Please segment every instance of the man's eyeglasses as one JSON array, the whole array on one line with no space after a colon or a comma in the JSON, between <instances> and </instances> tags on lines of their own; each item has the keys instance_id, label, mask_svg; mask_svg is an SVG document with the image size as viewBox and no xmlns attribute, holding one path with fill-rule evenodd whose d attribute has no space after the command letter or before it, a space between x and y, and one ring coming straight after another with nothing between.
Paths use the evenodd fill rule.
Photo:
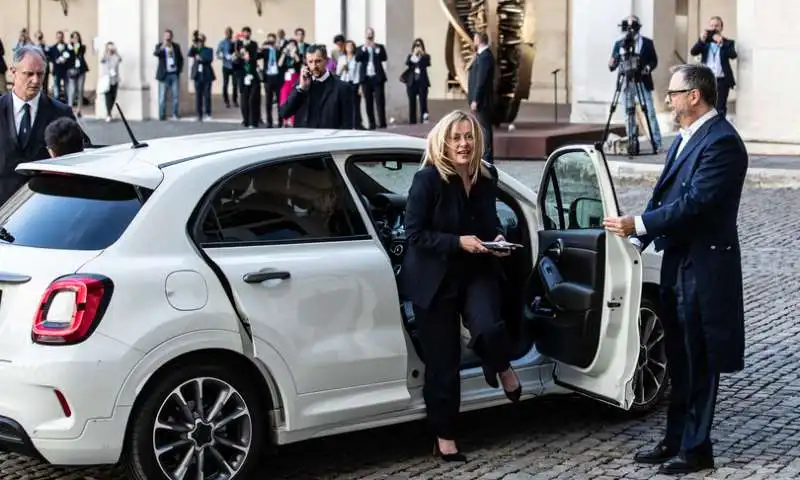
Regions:
<instances>
[{"instance_id":1,"label":"man's eyeglasses","mask_svg":"<svg viewBox=\"0 0 800 480\"><path fill-rule=\"evenodd\" d=\"M666 97L670 98L670 99L675 95L681 93L686 93L696 89L693 88L689 88L685 89L667 90L666 91Z\"/></svg>"}]
</instances>

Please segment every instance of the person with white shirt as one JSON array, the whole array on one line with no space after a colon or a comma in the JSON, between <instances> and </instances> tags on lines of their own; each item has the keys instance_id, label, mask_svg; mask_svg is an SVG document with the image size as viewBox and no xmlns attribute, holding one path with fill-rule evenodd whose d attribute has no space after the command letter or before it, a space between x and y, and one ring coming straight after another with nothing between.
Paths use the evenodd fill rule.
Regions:
<instances>
[{"instance_id":1,"label":"person with white shirt","mask_svg":"<svg viewBox=\"0 0 800 480\"><path fill-rule=\"evenodd\" d=\"M22 45L14 51L11 68L13 83L11 92L0 97L0 206L26 182L27 178L17 173L14 169L21 163L45 159L50 157L44 135L46 127L54 120L65 117L75 119L72 109L65 104L42 93L42 87L46 69L46 60L44 54L38 47L31 45ZM88 144L88 137L84 135L84 143Z\"/></svg>"},{"instance_id":2,"label":"person with white shirt","mask_svg":"<svg viewBox=\"0 0 800 480\"><path fill-rule=\"evenodd\" d=\"M180 106L180 77L182 73L184 64L184 58L180 44L174 41L174 35L171 29L166 29L163 35L163 41L156 45L153 54L158 60L158 65L156 71L156 79L159 83L158 97L159 99L159 120L166 120L166 99L167 91L170 92L172 108L172 119L177 120L179 116Z\"/></svg>"},{"instance_id":3,"label":"person with white shirt","mask_svg":"<svg viewBox=\"0 0 800 480\"><path fill-rule=\"evenodd\" d=\"M609 232L627 238L642 250L653 242L656 251L663 251L660 281L662 314L668 368L672 388L664 438L654 446L636 454L635 461L647 464L662 464L658 473L685 474L715 467L711 431L721 374L741 371L744 367L744 348L745 342L742 267L737 221L742 191L748 165L748 155L743 142L735 128L714 109L717 94L715 72L702 64L688 64L675 67L667 92L667 99L675 122L681 126L681 132L668 151L664 170L642 215L605 218L604 225Z\"/></svg>"},{"instance_id":4,"label":"person with white shirt","mask_svg":"<svg viewBox=\"0 0 800 480\"><path fill-rule=\"evenodd\" d=\"M354 41L347 39L338 58L336 73L341 81L348 85L351 90L354 123L352 128L359 129L364 129L361 110L362 89L360 75L360 66L356 58L357 47Z\"/></svg>"},{"instance_id":5,"label":"person with white shirt","mask_svg":"<svg viewBox=\"0 0 800 480\"><path fill-rule=\"evenodd\" d=\"M717 82L717 97L715 108L721 115L726 116L727 112L727 103L729 92L736 85L730 61L737 58L734 40L728 39L722 35L724 24L722 18L718 16L714 16L710 19L708 28L702 32L698 40L690 50L690 54L694 56L700 56L701 63L707 66L714 72Z\"/></svg>"},{"instance_id":6,"label":"person with white shirt","mask_svg":"<svg viewBox=\"0 0 800 480\"><path fill-rule=\"evenodd\" d=\"M356 59L360 66L360 79L365 102L369 130L379 128L387 128L385 86L387 79L384 63L388 58L385 45L375 42L375 30L371 27L366 29L366 42L357 49ZM376 109L377 111L377 124L376 121Z\"/></svg>"}]
</instances>

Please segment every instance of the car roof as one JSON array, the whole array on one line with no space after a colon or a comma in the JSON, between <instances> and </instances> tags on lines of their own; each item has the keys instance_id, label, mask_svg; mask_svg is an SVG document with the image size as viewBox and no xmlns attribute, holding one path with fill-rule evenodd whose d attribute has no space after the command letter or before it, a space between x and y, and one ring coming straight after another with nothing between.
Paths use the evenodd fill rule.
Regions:
<instances>
[{"instance_id":1,"label":"car roof","mask_svg":"<svg viewBox=\"0 0 800 480\"><path fill-rule=\"evenodd\" d=\"M287 128L274 129L250 129L159 138L145 141L147 145L141 148L133 148L131 143L116 145L65 156L20 164L16 170L22 174L38 171L88 175L126 182L149 188L155 188L163 178L162 168L216 154L235 150L259 147L279 147L302 143L313 142L322 151L327 151L326 146L332 143L341 144L341 140L364 140L368 149L379 145L390 138L396 146L397 141L422 140L412 137L385 132L354 130L338 130Z\"/></svg>"}]
</instances>

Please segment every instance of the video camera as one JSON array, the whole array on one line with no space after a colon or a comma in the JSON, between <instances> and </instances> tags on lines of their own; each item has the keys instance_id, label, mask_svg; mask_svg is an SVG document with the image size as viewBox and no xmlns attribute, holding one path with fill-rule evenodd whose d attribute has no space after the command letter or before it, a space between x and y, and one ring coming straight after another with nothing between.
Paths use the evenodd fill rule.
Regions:
<instances>
[{"instance_id":1,"label":"video camera","mask_svg":"<svg viewBox=\"0 0 800 480\"><path fill-rule=\"evenodd\" d=\"M619 67L622 74L628 79L639 78L641 74L642 67L639 55L635 52L636 42L636 38L641 28L642 27L637 18L630 22L627 17L618 25L624 35L620 43L620 51L621 61Z\"/></svg>"}]
</instances>

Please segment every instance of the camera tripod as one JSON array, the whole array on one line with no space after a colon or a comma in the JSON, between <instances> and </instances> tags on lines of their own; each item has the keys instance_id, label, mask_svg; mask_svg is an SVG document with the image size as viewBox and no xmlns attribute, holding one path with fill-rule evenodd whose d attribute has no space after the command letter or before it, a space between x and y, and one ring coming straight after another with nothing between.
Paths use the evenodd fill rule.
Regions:
<instances>
[{"instance_id":1,"label":"camera tripod","mask_svg":"<svg viewBox=\"0 0 800 480\"><path fill-rule=\"evenodd\" d=\"M610 126L611 120L619 102L620 95L624 85L626 93L631 101L628 106L626 114L627 125L634 125L633 131L628 131L628 157L630 158L640 153L638 134L638 127L636 126L635 111L635 105L637 101L641 107L644 114L650 140L653 151L653 155L657 153L657 148L654 138L647 105L645 101L645 88L641 81L637 72L620 68L617 79L614 95L611 103L610 110L603 134L602 143L605 143L610 132ZM627 93L631 88L635 89L633 94ZM622 65L628 62L623 60Z\"/></svg>"}]
</instances>

